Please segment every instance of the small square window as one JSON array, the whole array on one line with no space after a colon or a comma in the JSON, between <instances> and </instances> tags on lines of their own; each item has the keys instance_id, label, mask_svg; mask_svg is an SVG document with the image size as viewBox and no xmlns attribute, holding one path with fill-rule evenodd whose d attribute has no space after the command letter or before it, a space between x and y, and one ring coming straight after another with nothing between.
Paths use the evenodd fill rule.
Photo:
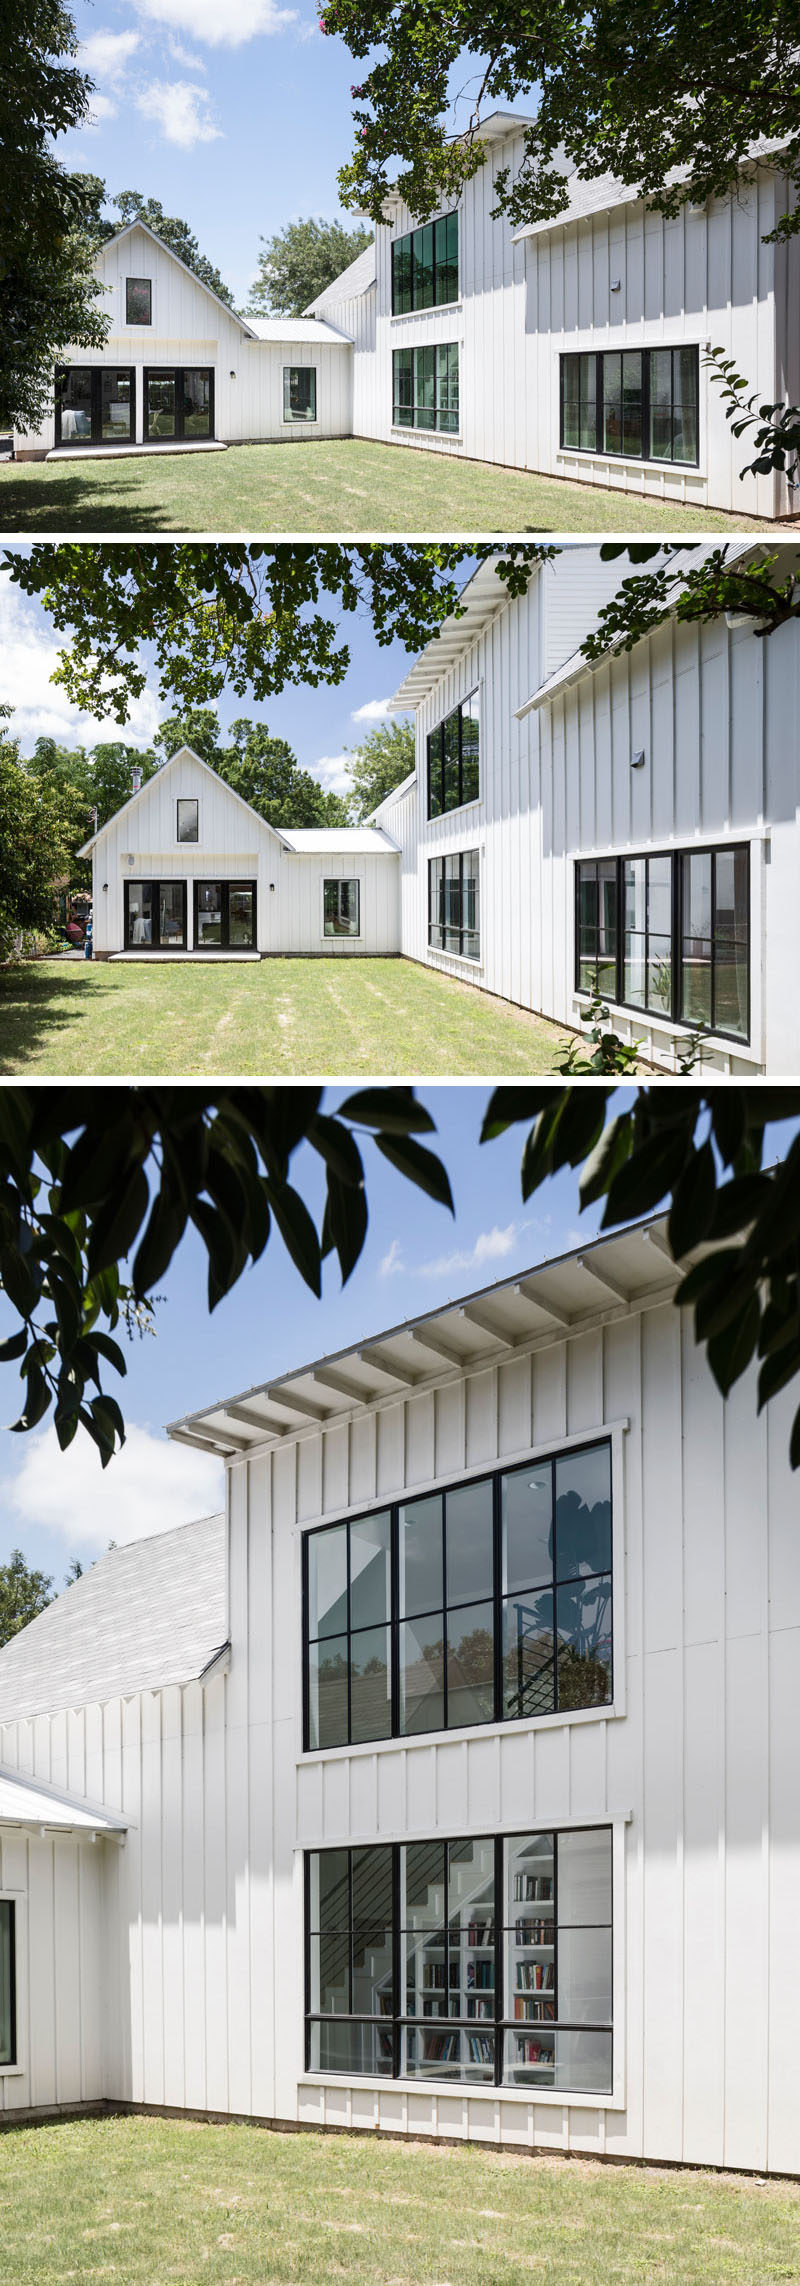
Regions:
<instances>
[{"instance_id":1,"label":"small square window","mask_svg":"<svg viewBox=\"0 0 800 2286\"><path fill-rule=\"evenodd\" d=\"M148 278L126 277L126 324L130 326L137 325L151 326L152 320L152 281Z\"/></svg>"},{"instance_id":2,"label":"small square window","mask_svg":"<svg viewBox=\"0 0 800 2286\"><path fill-rule=\"evenodd\" d=\"M182 798L177 800L177 838L179 843L197 843L199 839L198 814L199 804L196 798Z\"/></svg>"}]
</instances>

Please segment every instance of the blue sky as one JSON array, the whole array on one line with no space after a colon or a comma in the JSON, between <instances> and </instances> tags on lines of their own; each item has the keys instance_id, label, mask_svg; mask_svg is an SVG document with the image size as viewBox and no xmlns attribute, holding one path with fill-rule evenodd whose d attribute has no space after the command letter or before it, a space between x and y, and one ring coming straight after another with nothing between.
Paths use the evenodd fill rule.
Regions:
<instances>
[{"instance_id":1,"label":"blue sky","mask_svg":"<svg viewBox=\"0 0 800 2286\"><path fill-rule=\"evenodd\" d=\"M189 221L206 255L216 264L242 307L257 270L260 235L268 237L302 214L333 218L339 213L337 174L351 150L351 85L365 75L338 38L320 34L316 9L305 0L284 7L279 0L99 0L92 6L78 0L75 21L97 89L93 123L64 137L58 149L68 165L103 176L109 190L136 189ZM480 74L476 58L453 73L453 90L459 94Z\"/></svg>"}]
</instances>

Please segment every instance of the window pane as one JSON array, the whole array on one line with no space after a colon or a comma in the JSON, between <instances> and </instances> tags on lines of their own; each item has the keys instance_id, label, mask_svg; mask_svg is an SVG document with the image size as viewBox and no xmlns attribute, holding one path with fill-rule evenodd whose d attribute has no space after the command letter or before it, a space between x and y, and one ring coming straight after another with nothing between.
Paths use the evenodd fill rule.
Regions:
<instances>
[{"instance_id":1,"label":"window pane","mask_svg":"<svg viewBox=\"0 0 800 2286\"><path fill-rule=\"evenodd\" d=\"M309 1645L309 1742L311 1749L347 1744L348 1710L348 1688L347 1636L339 1636Z\"/></svg>"},{"instance_id":2,"label":"window pane","mask_svg":"<svg viewBox=\"0 0 800 2286\"><path fill-rule=\"evenodd\" d=\"M0 1901L0 2064L6 2065L14 2062L13 2025L13 1989L12 1976L13 1922L14 1906L12 1901Z\"/></svg>"},{"instance_id":3,"label":"window pane","mask_svg":"<svg viewBox=\"0 0 800 2286\"><path fill-rule=\"evenodd\" d=\"M561 364L562 408L562 442L565 447L577 449L580 439L580 360L577 355L567 354L562 357Z\"/></svg>"},{"instance_id":4,"label":"window pane","mask_svg":"<svg viewBox=\"0 0 800 2286\"><path fill-rule=\"evenodd\" d=\"M350 2013L350 1936L347 1928L323 1934L311 1933L309 1943L310 1997L312 2010L340 2016Z\"/></svg>"},{"instance_id":5,"label":"window pane","mask_svg":"<svg viewBox=\"0 0 800 2286\"><path fill-rule=\"evenodd\" d=\"M153 944L154 884L131 881L128 885L128 945L133 947Z\"/></svg>"},{"instance_id":6,"label":"window pane","mask_svg":"<svg viewBox=\"0 0 800 2286\"><path fill-rule=\"evenodd\" d=\"M418 309L432 306L434 298L433 260L434 238L433 225L429 224L414 232L414 306Z\"/></svg>"},{"instance_id":7,"label":"window pane","mask_svg":"<svg viewBox=\"0 0 800 2286\"><path fill-rule=\"evenodd\" d=\"M552 1470L550 1462L506 1473L501 1481L502 1549L502 1582L505 1591L542 1585L551 1580L553 1561Z\"/></svg>"},{"instance_id":8,"label":"window pane","mask_svg":"<svg viewBox=\"0 0 800 2286\"><path fill-rule=\"evenodd\" d=\"M617 922L617 870L615 861L604 861L597 866L598 957L597 982L599 991L608 998L616 998Z\"/></svg>"},{"instance_id":9,"label":"window pane","mask_svg":"<svg viewBox=\"0 0 800 2286\"><path fill-rule=\"evenodd\" d=\"M564 2089L610 2092L612 2087L612 2036L610 2032L581 2031L577 2032L557 2031L555 2038L556 2065L553 2084Z\"/></svg>"},{"instance_id":10,"label":"window pane","mask_svg":"<svg viewBox=\"0 0 800 2286\"><path fill-rule=\"evenodd\" d=\"M458 807L460 799L459 782L459 714L457 710L446 718L443 727L444 765L444 808L448 810Z\"/></svg>"},{"instance_id":11,"label":"window pane","mask_svg":"<svg viewBox=\"0 0 800 2286\"><path fill-rule=\"evenodd\" d=\"M551 1911L554 1897L554 1836L551 1832L513 1836L506 1844L506 1926L515 1927L521 1906L549 1906Z\"/></svg>"},{"instance_id":12,"label":"window pane","mask_svg":"<svg viewBox=\"0 0 800 2286\"><path fill-rule=\"evenodd\" d=\"M505 2084L521 2086L553 2086L554 2080L555 2032L538 2027L522 2033L508 2031L505 2035L503 2078Z\"/></svg>"},{"instance_id":13,"label":"window pane","mask_svg":"<svg viewBox=\"0 0 800 2286\"><path fill-rule=\"evenodd\" d=\"M748 921L747 888L747 856L743 849L731 850L720 850L715 853L715 931L717 944L739 940L746 936Z\"/></svg>"},{"instance_id":14,"label":"window pane","mask_svg":"<svg viewBox=\"0 0 800 2286\"><path fill-rule=\"evenodd\" d=\"M349 1852L344 1848L312 1853L310 1860L310 1926L312 1930L328 1931L349 1929L350 1912L349 1897Z\"/></svg>"},{"instance_id":15,"label":"window pane","mask_svg":"<svg viewBox=\"0 0 800 2286\"><path fill-rule=\"evenodd\" d=\"M435 2079L450 2078L492 2082L494 2078L494 2033L486 2031L461 2031L457 2029L426 2031L409 2027L405 2035L405 2069L409 2076Z\"/></svg>"},{"instance_id":16,"label":"window pane","mask_svg":"<svg viewBox=\"0 0 800 2286\"><path fill-rule=\"evenodd\" d=\"M622 361L623 419L623 450L626 454L641 455L643 447L642 410L642 351L624 352Z\"/></svg>"},{"instance_id":17,"label":"window pane","mask_svg":"<svg viewBox=\"0 0 800 2286\"><path fill-rule=\"evenodd\" d=\"M414 350L414 380L415 426L432 430L436 424L435 412L436 354L434 346Z\"/></svg>"},{"instance_id":18,"label":"window pane","mask_svg":"<svg viewBox=\"0 0 800 2286\"><path fill-rule=\"evenodd\" d=\"M493 1583L493 1502L491 1481L483 1481L448 1493L445 1500L447 1596L449 1606L480 1597L491 1596Z\"/></svg>"},{"instance_id":19,"label":"window pane","mask_svg":"<svg viewBox=\"0 0 800 2286\"><path fill-rule=\"evenodd\" d=\"M622 452L622 358L620 353L610 352L602 357L603 379L603 444L606 452L617 454Z\"/></svg>"},{"instance_id":20,"label":"window pane","mask_svg":"<svg viewBox=\"0 0 800 2286\"><path fill-rule=\"evenodd\" d=\"M439 305L456 301L458 297L458 217L456 213L438 219L435 226L436 282L436 298Z\"/></svg>"},{"instance_id":21,"label":"window pane","mask_svg":"<svg viewBox=\"0 0 800 2286\"><path fill-rule=\"evenodd\" d=\"M396 425L413 425L413 353L411 349L401 349L393 353L394 400L393 409L393 418Z\"/></svg>"},{"instance_id":22,"label":"window pane","mask_svg":"<svg viewBox=\"0 0 800 2286\"><path fill-rule=\"evenodd\" d=\"M429 943L440 948L444 940L443 918L444 912L444 900L443 887L444 877L442 860L429 860Z\"/></svg>"},{"instance_id":23,"label":"window pane","mask_svg":"<svg viewBox=\"0 0 800 2286\"><path fill-rule=\"evenodd\" d=\"M147 378L147 434L152 441L174 436L176 427L176 379L174 371L151 371Z\"/></svg>"},{"instance_id":24,"label":"window pane","mask_svg":"<svg viewBox=\"0 0 800 2286\"><path fill-rule=\"evenodd\" d=\"M151 279L127 277L126 282L126 325L151 325L152 288Z\"/></svg>"},{"instance_id":25,"label":"window pane","mask_svg":"<svg viewBox=\"0 0 800 2286\"><path fill-rule=\"evenodd\" d=\"M462 704L461 712L462 722L462 801L466 803L479 798L479 699L477 691Z\"/></svg>"},{"instance_id":26,"label":"window pane","mask_svg":"<svg viewBox=\"0 0 800 2286\"><path fill-rule=\"evenodd\" d=\"M507 1718L520 1718L553 1712L555 1705L555 1683L552 1590L505 1598L503 1610L503 1712Z\"/></svg>"},{"instance_id":27,"label":"window pane","mask_svg":"<svg viewBox=\"0 0 800 2286\"><path fill-rule=\"evenodd\" d=\"M693 853L682 858L681 866L682 930L681 963L681 1016L695 1025L712 1025L711 965L712 895L712 861L710 853Z\"/></svg>"},{"instance_id":28,"label":"window pane","mask_svg":"<svg viewBox=\"0 0 800 2286\"><path fill-rule=\"evenodd\" d=\"M197 888L196 919L196 941L198 948L208 948L221 945L223 940L223 886L221 882L199 884Z\"/></svg>"},{"instance_id":29,"label":"window pane","mask_svg":"<svg viewBox=\"0 0 800 2286\"><path fill-rule=\"evenodd\" d=\"M161 945L176 949L183 949L185 940L183 913L183 889L181 883L160 883L159 888L159 928Z\"/></svg>"},{"instance_id":30,"label":"window pane","mask_svg":"<svg viewBox=\"0 0 800 2286\"><path fill-rule=\"evenodd\" d=\"M388 1627L361 1630L353 1634L350 1640L351 1738L353 1742L391 1736L391 1688L390 1637Z\"/></svg>"},{"instance_id":31,"label":"window pane","mask_svg":"<svg viewBox=\"0 0 800 2286\"><path fill-rule=\"evenodd\" d=\"M669 1015L672 1007L672 949L670 936L661 937L650 933L648 940L647 1007Z\"/></svg>"},{"instance_id":32,"label":"window pane","mask_svg":"<svg viewBox=\"0 0 800 2286\"><path fill-rule=\"evenodd\" d=\"M448 856L444 861L445 949L456 954L460 954L462 909L461 896L461 861L459 855Z\"/></svg>"},{"instance_id":33,"label":"window pane","mask_svg":"<svg viewBox=\"0 0 800 2286\"><path fill-rule=\"evenodd\" d=\"M494 1880L495 1862L494 1841L490 1836L478 1839L450 1843L448 1855L448 1873L449 1887L448 1920L452 1924L463 1921L468 1947L487 1946L494 1941Z\"/></svg>"},{"instance_id":34,"label":"window pane","mask_svg":"<svg viewBox=\"0 0 800 2286\"><path fill-rule=\"evenodd\" d=\"M295 367L284 368L284 418L290 420L314 420L316 416L316 369L311 367Z\"/></svg>"},{"instance_id":35,"label":"window pane","mask_svg":"<svg viewBox=\"0 0 800 2286\"><path fill-rule=\"evenodd\" d=\"M390 1615L390 1511L353 1521L350 1526L350 1558L351 1626L356 1629L389 1621Z\"/></svg>"},{"instance_id":36,"label":"window pane","mask_svg":"<svg viewBox=\"0 0 800 2286\"><path fill-rule=\"evenodd\" d=\"M487 1601L462 1607L448 1614L448 1727L492 1720L494 1713L494 1619L493 1604Z\"/></svg>"},{"instance_id":37,"label":"window pane","mask_svg":"<svg viewBox=\"0 0 800 2286\"><path fill-rule=\"evenodd\" d=\"M407 234L393 244L392 255L393 297L393 312L398 315L411 309L411 235Z\"/></svg>"},{"instance_id":38,"label":"window pane","mask_svg":"<svg viewBox=\"0 0 800 2286\"><path fill-rule=\"evenodd\" d=\"M611 1928L562 1928L559 1919L558 1964L558 2014L566 2020L576 2019L588 2023L610 2021L612 2008Z\"/></svg>"},{"instance_id":39,"label":"window pane","mask_svg":"<svg viewBox=\"0 0 800 2286\"><path fill-rule=\"evenodd\" d=\"M334 2071L373 2076L382 2075L391 2076L393 2067L393 2040L390 2026L383 2028L377 2023L345 2023L334 2020L311 2023L309 2057L311 2071Z\"/></svg>"},{"instance_id":40,"label":"window pane","mask_svg":"<svg viewBox=\"0 0 800 2286\"><path fill-rule=\"evenodd\" d=\"M92 429L92 376L90 368L70 368L58 373L56 387L61 413L61 443L90 441Z\"/></svg>"},{"instance_id":41,"label":"window pane","mask_svg":"<svg viewBox=\"0 0 800 2286\"><path fill-rule=\"evenodd\" d=\"M392 1919L392 1851L390 1846L373 1846L352 1851L352 1906L354 1927L362 1931L391 1928Z\"/></svg>"},{"instance_id":42,"label":"window pane","mask_svg":"<svg viewBox=\"0 0 800 2286\"><path fill-rule=\"evenodd\" d=\"M185 437L205 437L211 435L211 374L209 370L197 369L185 369L183 377L184 415L183 422L183 433Z\"/></svg>"},{"instance_id":43,"label":"window pane","mask_svg":"<svg viewBox=\"0 0 800 2286\"><path fill-rule=\"evenodd\" d=\"M583 449L597 450L596 358L595 354L581 354L579 361L580 371L580 400L579 443Z\"/></svg>"},{"instance_id":44,"label":"window pane","mask_svg":"<svg viewBox=\"0 0 800 2286\"><path fill-rule=\"evenodd\" d=\"M453 433L457 432L459 399L458 386L458 345L438 345L436 351L436 385L437 425L439 429Z\"/></svg>"},{"instance_id":45,"label":"window pane","mask_svg":"<svg viewBox=\"0 0 800 2286\"><path fill-rule=\"evenodd\" d=\"M445 2018L460 2008L459 1962L456 1954L448 1971L446 1929L442 1927L430 1930L423 1936L416 1938L407 1933L401 1940L401 1952L404 1965L402 1990L404 2014L411 2017Z\"/></svg>"},{"instance_id":46,"label":"window pane","mask_svg":"<svg viewBox=\"0 0 800 2286\"><path fill-rule=\"evenodd\" d=\"M698 352L692 347L674 350L672 354L673 366L673 457L675 461L698 463Z\"/></svg>"},{"instance_id":47,"label":"window pane","mask_svg":"<svg viewBox=\"0 0 800 2286\"><path fill-rule=\"evenodd\" d=\"M179 843L198 842L198 801L194 799L179 799L177 803L177 838Z\"/></svg>"},{"instance_id":48,"label":"window pane","mask_svg":"<svg viewBox=\"0 0 800 2286\"><path fill-rule=\"evenodd\" d=\"M442 1496L437 1496L405 1504L400 1507L399 1528L400 1612L403 1616L441 1607L443 1600L443 1583Z\"/></svg>"},{"instance_id":49,"label":"window pane","mask_svg":"<svg viewBox=\"0 0 800 2286\"><path fill-rule=\"evenodd\" d=\"M650 389L650 430L649 451L652 458L668 459L672 458L672 361L673 353L669 350L651 350L649 357Z\"/></svg>"},{"instance_id":50,"label":"window pane","mask_svg":"<svg viewBox=\"0 0 800 2286\"><path fill-rule=\"evenodd\" d=\"M402 1623L399 1631L400 1696L400 1730L402 1735L444 1728L444 1615L440 1612L426 1618Z\"/></svg>"},{"instance_id":51,"label":"window pane","mask_svg":"<svg viewBox=\"0 0 800 2286\"><path fill-rule=\"evenodd\" d=\"M447 1911L446 1863L444 1843L425 1842L405 1845L401 1850L401 1917L403 1927L413 1931L443 1930Z\"/></svg>"},{"instance_id":52,"label":"window pane","mask_svg":"<svg viewBox=\"0 0 800 2286\"><path fill-rule=\"evenodd\" d=\"M237 887L231 883L229 890L229 942L231 946L242 947L253 947L255 942L254 917L254 891L248 886Z\"/></svg>"},{"instance_id":53,"label":"window pane","mask_svg":"<svg viewBox=\"0 0 800 2286\"><path fill-rule=\"evenodd\" d=\"M477 851L467 851L462 856L462 878L461 885L462 951L478 958L480 917L479 900L479 856Z\"/></svg>"},{"instance_id":54,"label":"window pane","mask_svg":"<svg viewBox=\"0 0 800 2286\"><path fill-rule=\"evenodd\" d=\"M339 1525L308 1535L308 1606L309 1634L311 1638L336 1634L347 1626L347 1525Z\"/></svg>"},{"instance_id":55,"label":"window pane","mask_svg":"<svg viewBox=\"0 0 800 2286\"><path fill-rule=\"evenodd\" d=\"M440 815L442 807L442 760L443 726L439 725L429 737L427 742L428 754L429 813L431 817ZM432 880L441 881L441 860L433 860L433 866L440 869L436 874L431 875Z\"/></svg>"},{"instance_id":56,"label":"window pane","mask_svg":"<svg viewBox=\"0 0 800 2286\"><path fill-rule=\"evenodd\" d=\"M611 1459L609 1445L603 1445L566 1455L556 1461L556 1576L561 1580L579 1575L608 1571L611 1561Z\"/></svg>"},{"instance_id":57,"label":"window pane","mask_svg":"<svg viewBox=\"0 0 800 2286\"><path fill-rule=\"evenodd\" d=\"M563 1584L557 1588L557 1619L558 1703L560 1710L608 1703L611 1698L611 1578L608 1574L592 1582Z\"/></svg>"},{"instance_id":58,"label":"window pane","mask_svg":"<svg viewBox=\"0 0 800 2286\"><path fill-rule=\"evenodd\" d=\"M357 879L326 879L323 886L324 910L324 934L330 936L357 936L360 932L360 885Z\"/></svg>"},{"instance_id":59,"label":"window pane","mask_svg":"<svg viewBox=\"0 0 800 2286\"><path fill-rule=\"evenodd\" d=\"M103 369L101 375L101 420L102 436L104 440L123 442L131 439L133 435L133 391L131 383L131 372L127 369Z\"/></svg>"},{"instance_id":60,"label":"window pane","mask_svg":"<svg viewBox=\"0 0 800 2286\"><path fill-rule=\"evenodd\" d=\"M558 1894L559 1928L589 1924L611 1924L612 1874L611 1833L609 1829L585 1829L578 1831L561 1833L559 1837Z\"/></svg>"}]
</instances>

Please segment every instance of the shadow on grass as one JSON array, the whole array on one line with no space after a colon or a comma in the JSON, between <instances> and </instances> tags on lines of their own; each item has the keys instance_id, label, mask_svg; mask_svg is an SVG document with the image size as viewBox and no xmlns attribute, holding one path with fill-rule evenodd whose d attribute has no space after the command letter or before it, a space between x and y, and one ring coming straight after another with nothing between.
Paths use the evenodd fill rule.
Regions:
<instances>
[{"instance_id":1,"label":"shadow on grass","mask_svg":"<svg viewBox=\"0 0 800 2286\"><path fill-rule=\"evenodd\" d=\"M75 529L143 531L171 527L168 509L161 510L150 500L137 506L138 483L135 472L139 464L132 460L114 469L114 477L106 479L99 490L88 467L85 473L57 469L51 464L42 464L42 481L37 481L37 474L19 480L0 471L0 530L11 532Z\"/></svg>"},{"instance_id":2,"label":"shadow on grass","mask_svg":"<svg viewBox=\"0 0 800 2286\"><path fill-rule=\"evenodd\" d=\"M61 972L33 967L0 969L0 1075L23 1074L33 1052L44 1043L53 1043L62 1029L71 1028L91 1012L86 993L92 989L84 971L71 963L65 965Z\"/></svg>"}]
</instances>

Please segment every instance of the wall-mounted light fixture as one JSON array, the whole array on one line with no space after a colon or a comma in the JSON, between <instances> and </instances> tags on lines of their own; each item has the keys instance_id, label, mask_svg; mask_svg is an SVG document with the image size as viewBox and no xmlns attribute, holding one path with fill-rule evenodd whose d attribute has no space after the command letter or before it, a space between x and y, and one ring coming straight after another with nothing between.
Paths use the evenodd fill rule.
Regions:
<instances>
[{"instance_id":1,"label":"wall-mounted light fixture","mask_svg":"<svg viewBox=\"0 0 800 2286\"><path fill-rule=\"evenodd\" d=\"M618 279L612 279L610 283L610 289L611 293L618 293L621 289L621 281Z\"/></svg>"},{"instance_id":2,"label":"wall-mounted light fixture","mask_svg":"<svg viewBox=\"0 0 800 2286\"><path fill-rule=\"evenodd\" d=\"M104 882L102 885L102 889L105 894L108 890L108 883Z\"/></svg>"},{"instance_id":3,"label":"wall-mounted light fixture","mask_svg":"<svg viewBox=\"0 0 800 2286\"><path fill-rule=\"evenodd\" d=\"M230 369L229 378L234 382L236 378L236 373L234 369Z\"/></svg>"},{"instance_id":4,"label":"wall-mounted light fixture","mask_svg":"<svg viewBox=\"0 0 800 2286\"><path fill-rule=\"evenodd\" d=\"M270 889L271 893L275 893L275 888L276 886L274 882L270 882Z\"/></svg>"},{"instance_id":5,"label":"wall-mounted light fixture","mask_svg":"<svg viewBox=\"0 0 800 2286\"><path fill-rule=\"evenodd\" d=\"M631 755L631 769L638 769L644 766L645 760L645 750L638 750Z\"/></svg>"}]
</instances>

